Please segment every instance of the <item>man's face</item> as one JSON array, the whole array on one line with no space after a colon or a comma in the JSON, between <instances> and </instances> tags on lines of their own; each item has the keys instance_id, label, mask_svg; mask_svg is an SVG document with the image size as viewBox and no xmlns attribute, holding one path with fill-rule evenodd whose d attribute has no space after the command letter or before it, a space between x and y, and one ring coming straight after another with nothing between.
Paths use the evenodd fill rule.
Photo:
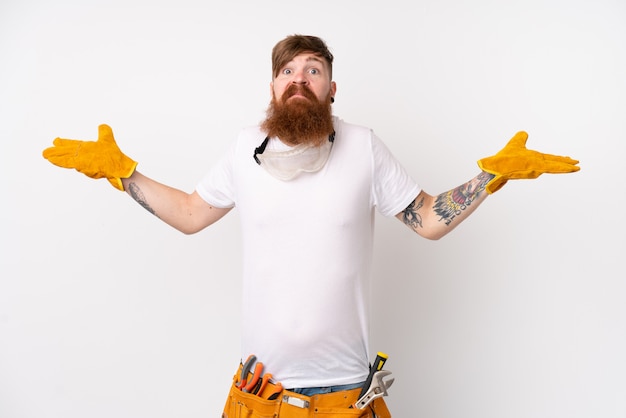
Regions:
<instances>
[{"instance_id":1,"label":"man's face","mask_svg":"<svg viewBox=\"0 0 626 418\"><path fill-rule=\"evenodd\" d=\"M322 144L334 130L331 106L331 99L334 95L336 90L335 83L330 80L330 69L324 60L311 53L303 53L298 55L280 69L271 84L272 99L268 108L267 116L261 127L271 137L275 136L285 143L293 146L305 143L311 144L316 146Z\"/></svg>"},{"instance_id":2,"label":"man's face","mask_svg":"<svg viewBox=\"0 0 626 418\"><path fill-rule=\"evenodd\" d=\"M331 81L330 76L330 70L326 61L312 53L301 53L281 68L270 85L274 99L279 104L287 104L297 101L310 101L303 92L302 87L311 91L317 98L319 102L325 102L330 94L331 98L335 95L336 87L335 82ZM285 93L289 88L289 92L286 96Z\"/></svg>"}]
</instances>

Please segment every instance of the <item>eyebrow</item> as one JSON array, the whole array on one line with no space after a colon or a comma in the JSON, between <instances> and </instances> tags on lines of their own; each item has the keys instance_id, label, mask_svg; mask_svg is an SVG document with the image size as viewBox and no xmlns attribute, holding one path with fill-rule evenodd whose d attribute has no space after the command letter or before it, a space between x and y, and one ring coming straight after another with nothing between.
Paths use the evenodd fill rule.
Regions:
<instances>
[{"instance_id":1,"label":"eyebrow","mask_svg":"<svg viewBox=\"0 0 626 418\"><path fill-rule=\"evenodd\" d=\"M322 63L324 63L324 61L319 57L315 55L311 56L309 56L306 61L308 62L311 61L316 61Z\"/></svg>"},{"instance_id":2,"label":"eyebrow","mask_svg":"<svg viewBox=\"0 0 626 418\"><path fill-rule=\"evenodd\" d=\"M307 63L313 61L317 62L321 64L324 64L325 62L322 58L316 55L312 55L308 57L307 57L306 61ZM290 63L294 62L295 58L295 56L293 60L292 58L289 62L286 62L282 67L288 66Z\"/></svg>"}]
</instances>

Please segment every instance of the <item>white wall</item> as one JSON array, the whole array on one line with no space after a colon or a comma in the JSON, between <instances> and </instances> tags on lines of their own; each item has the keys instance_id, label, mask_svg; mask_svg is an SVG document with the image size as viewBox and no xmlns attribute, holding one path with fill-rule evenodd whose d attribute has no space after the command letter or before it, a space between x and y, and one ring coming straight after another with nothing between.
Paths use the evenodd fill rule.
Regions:
<instances>
[{"instance_id":1,"label":"white wall","mask_svg":"<svg viewBox=\"0 0 626 418\"><path fill-rule=\"evenodd\" d=\"M122 150L140 162L141 172L189 192L241 127L259 122L269 101L270 51L275 42L292 33L316 34L326 39L336 56L337 114L347 120L372 127L427 190L435 194L461 184L479 172L475 160L497 152L518 129L530 132L529 148L580 158L581 172L509 183L454 233L437 243L419 239L394 219L378 218L371 350L389 352L387 367L397 377L388 401L396 417L623 418L626 414L626 308L623 170L626 129L626 5L622 0L418 1L336 1L298 2L158 0L58 1L4 0L0 6L0 165L2 185L0 283L0 418L218 417L238 358L240 246L237 211L205 232L188 237L171 230L110 185L49 164L40 153L57 136L95 140L99 123L110 123Z\"/></svg>"}]
</instances>

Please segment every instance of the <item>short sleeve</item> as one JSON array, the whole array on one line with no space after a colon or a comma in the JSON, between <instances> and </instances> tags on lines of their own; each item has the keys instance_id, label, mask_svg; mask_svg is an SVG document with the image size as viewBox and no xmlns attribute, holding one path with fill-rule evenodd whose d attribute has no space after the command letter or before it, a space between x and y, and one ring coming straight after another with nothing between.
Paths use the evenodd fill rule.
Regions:
<instances>
[{"instance_id":1,"label":"short sleeve","mask_svg":"<svg viewBox=\"0 0 626 418\"><path fill-rule=\"evenodd\" d=\"M378 211L385 216L394 216L404 210L416 197L421 192L421 188L418 184L407 172L404 168L391 153L387 147L376 135L372 133L373 183L373 187L374 203Z\"/></svg>"},{"instance_id":2,"label":"short sleeve","mask_svg":"<svg viewBox=\"0 0 626 418\"><path fill-rule=\"evenodd\" d=\"M213 206L221 208L231 208L235 206L236 199L234 190L233 165L235 149L236 144L233 144L230 148L202 179L196 187L198 194L208 203Z\"/></svg>"}]
</instances>

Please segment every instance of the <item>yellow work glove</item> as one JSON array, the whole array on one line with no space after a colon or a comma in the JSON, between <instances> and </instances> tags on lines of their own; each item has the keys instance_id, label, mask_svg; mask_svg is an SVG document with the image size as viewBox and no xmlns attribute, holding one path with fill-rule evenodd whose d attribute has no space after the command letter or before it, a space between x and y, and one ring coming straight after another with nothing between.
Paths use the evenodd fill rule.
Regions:
<instances>
[{"instance_id":1,"label":"yellow work glove","mask_svg":"<svg viewBox=\"0 0 626 418\"><path fill-rule=\"evenodd\" d=\"M511 139L503 149L493 156L482 159L478 161L478 165L482 170L495 176L486 186L486 191L491 194L497 191L510 179L534 179L545 173L567 173L579 171L580 167L576 166L579 161L567 157L540 153L526 148L526 143L528 136L527 132L520 131Z\"/></svg>"},{"instance_id":2,"label":"yellow work glove","mask_svg":"<svg viewBox=\"0 0 626 418\"><path fill-rule=\"evenodd\" d=\"M86 141L58 138L53 141L54 146L43 150L43 156L55 165L65 168L73 168L93 179L106 178L117 189L125 191L121 179L130 177L136 169L137 163L122 153L116 143L111 128L107 125L103 124L99 126L98 141Z\"/></svg>"}]
</instances>

